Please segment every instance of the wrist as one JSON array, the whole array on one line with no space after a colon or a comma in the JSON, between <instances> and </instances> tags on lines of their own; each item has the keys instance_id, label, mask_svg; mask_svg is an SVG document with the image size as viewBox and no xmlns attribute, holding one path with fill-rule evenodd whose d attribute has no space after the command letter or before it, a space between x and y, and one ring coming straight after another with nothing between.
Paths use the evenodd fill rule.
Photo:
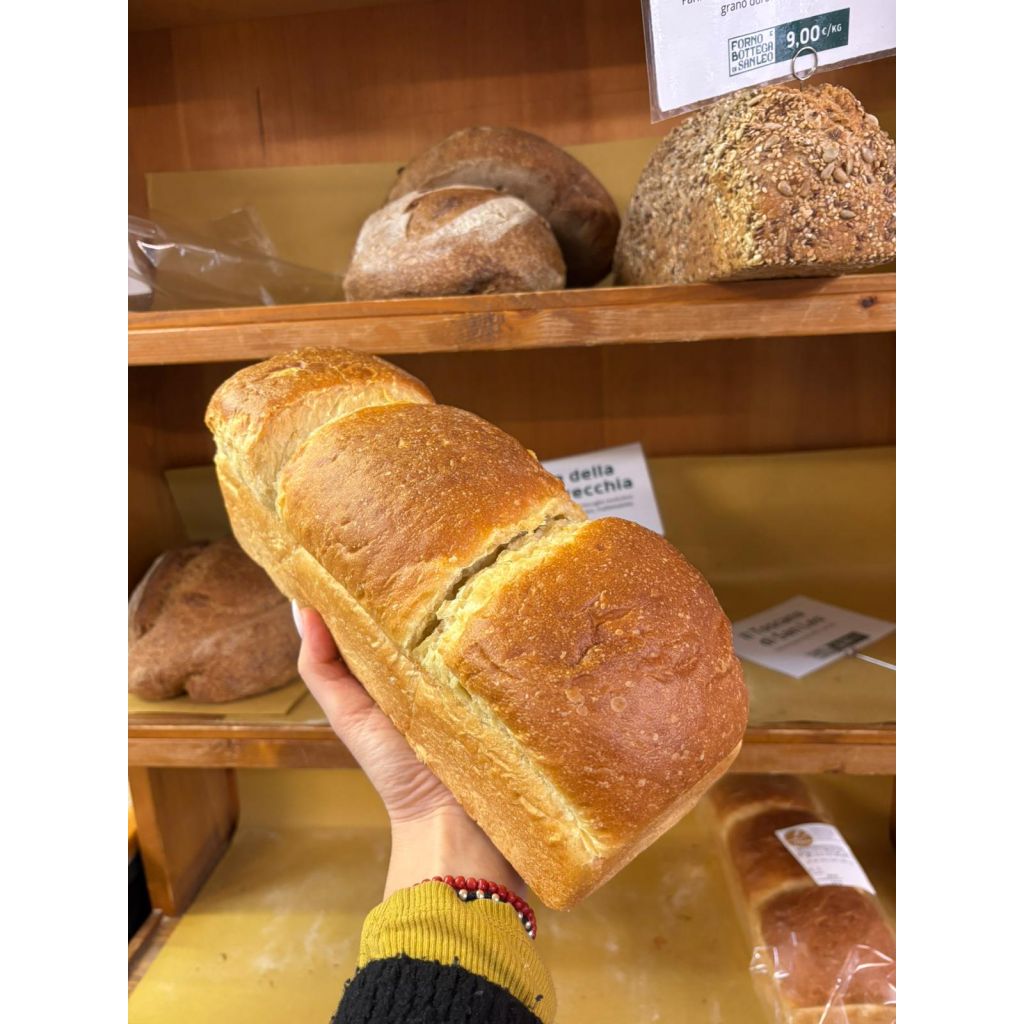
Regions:
<instances>
[{"instance_id":1,"label":"wrist","mask_svg":"<svg viewBox=\"0 0 1024 1024\"><path fill-rule=\"evenodd\" d=\"M518 891L523 887L523 882L493 844L461 808L454 806L440 809L419 819L392 821L392 848L384 895L385 899L399 889L414 885L426 878L449 875L472 876L494 882Z\"/></svg>"}]
</instances>

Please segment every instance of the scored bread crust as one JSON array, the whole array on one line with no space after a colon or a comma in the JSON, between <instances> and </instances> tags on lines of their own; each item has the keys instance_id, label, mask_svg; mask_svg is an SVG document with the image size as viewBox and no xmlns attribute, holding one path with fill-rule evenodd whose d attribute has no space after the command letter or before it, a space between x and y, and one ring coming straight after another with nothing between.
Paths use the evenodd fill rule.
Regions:
<instances>
[{"instance_id":1,"label":"scored bread crust","mask_svg":"<svg viewBox=\"0 0 1024 1024\"><path fill-rule=\"evenodd\" d=\"M771 965L769 981L785 1024L892 1024L895 1020L895 936L875 896L850 886L818 885L775 835L775 830L815 822L827 822L803 782L792 776L734 775L716 784L708 797L719 824L719 834L732 869L729 875L754 947L764 950Z\"/></svg>"},{"instance_id":2,"label":"scored bread crust","mask_svg":"<svg viewBox=\"0 0 1024 1024\"><path fill-rule=\"evenodd\" d=\"M469 412L445 406L406 404L368 408L325 425L312 434L283 472L278 510L289 532L378 620L391 639L407 648L415 645L437 609L465 574L511 539L541 527L548 519L584 517L562 487L514 438Z\"/></svg>"},{"instance_id":3,"label":"scored bread crust","mask_svg":"<svg viewBox=\"0 0 1024 1024\"><path fill-rule=\"evenodd\" d=\"M510 127L473 126L456 132L427 149L402 168L388 198L393 201L412 192L452 185L473 185L497 190L520 198L549 223L564 256L569 287L592 285L603 278L610 268L621 221L613 199L594 175L569 153L540 136Z\"/></svg>"},{"instance_id":4,"label":"scored bread crust","mask_svg":"<svg viewBox=\"0 0 1024 1024\"><path fill-rule=\"evenodd\" d=\"M423 656L439 677L454 680L483 703L531 749L548 780L567 796L597 850L620 845L642 819L659 816L680 792L687 792L740 743L746 709L746 689L734 685L740 669L732 649L730 627L706 581L662 538L625 520L608 518L556 528L535 544L506 554L478 575L440 615L440 625ZM652 759L651 748L665 752Z\"/></svg>"},{"instance_id":5,"label":"scored bread crust","mask_svg":"<svg viewBox=\"0 0 1024 1024\"><path fill-rule=\"evenodd\" d=\"M410 297L558 290L565 288L565 266L560 248L547 222L522 200L490 189L471 187L452 187L412 193L394 201L369 216L361 227L344 281L345 296L349 301Z\"/></svg>"},{"instance_id":6,"label":"scored bread crust","mask_svg":"<svg viewBox=\"0 0 1024 1024\"><path fill-rule=\"evenodd\" d=\"M746 717L746 696L727 621L706 583L668 543L635 524L606 520L591 524L530 453L500 431L468 413L439 406L397 403L347 412L311 429L277 477L277 505L268 505L244 478L238 444L222 443L237 425L220 414L232 401L220 393L210 422L218 441L216 468L237 539L286 594L320 611L350 667L411 744L547 905L567 909L607 879L685 813L737 755ZM525 654L518 676L499 660L489 684L477 670L460 679L461 663L482 651L478 621L490 621L497 655ZM546 622L551 642L586 653L560 674L541 633ZM576 690L599 701L586 717L572 710ZM253 386L246 369L221 388ZM268 443L281 444L269 424L263 424ZM607 772L607 759L618 759L620 772ZM625 708L610 707L619 687ZM535 651L535 675L528 672L529 650Z\"/></svg>"},{"instance_id":7,"label":"scored bread crust","mask_svg":"<svg viewBox=\"0 0 1024 1024\"><path fill-rule=\"evenodd\" d=\"M616 281L621 284L677 284L757 278L836 275L894 261L895 255L896 145L847 89L827 83L800 87L770 86L734 93L692 114L663 139L644 170L632 197L615 254Z\"/></svg>"}]
</instances>

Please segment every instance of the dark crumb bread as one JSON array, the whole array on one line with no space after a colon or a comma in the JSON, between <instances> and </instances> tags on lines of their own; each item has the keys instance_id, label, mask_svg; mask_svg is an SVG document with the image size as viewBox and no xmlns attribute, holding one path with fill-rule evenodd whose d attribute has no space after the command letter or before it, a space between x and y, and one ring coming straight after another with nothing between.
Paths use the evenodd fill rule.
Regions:
<instances>
[{"instance_id":1,"label":"dark crumb bread","mask_svg":"<svg viewBox=\"0 0 1024 1024\"><path fill-rule=\"evenodd\" d=\"M231 539L172 550L159 558L136 588L129 603L129 691L144 699L161 700L185 693L198 702L221 702L251 696L279 687L295 679L299 643L286 600L264 572Z\"/></svg>"},{"instance_id":2,"label":"dark crumb bread","mask_svg":"<svg viewBox=\"0 0 1024 1024\"><path fill-rule=\"evenodd\" d=\"M662 141L643 172L633 196L616 251L615 277L620 284L653 284L841 274L895 260L896 155L894 142L847 89L829 84L802 87L772 86L732 94L691 115Z\"/></svg>"}]
</instances>

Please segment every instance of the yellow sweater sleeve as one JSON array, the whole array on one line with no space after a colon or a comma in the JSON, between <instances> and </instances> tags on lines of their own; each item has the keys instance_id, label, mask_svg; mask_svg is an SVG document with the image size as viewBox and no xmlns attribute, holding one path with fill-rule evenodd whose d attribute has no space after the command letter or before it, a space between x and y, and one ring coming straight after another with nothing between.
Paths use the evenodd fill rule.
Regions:
<instances>
[{"instance_id":1,"label":"yellow sweater sleeve","mask_svg":"<svg viewBox=\"0 0 1024 1024\"><path fill-rule=\"evenodd\" d=\"M552 1024L556 1008L554 988L549 974L536 952L536 941L528 937L514 908L507 904L484 899L463 903L453 889L444 883L431 881L398 891L372 910L363 924L358 966L363 969L369 962L404 955L417 960L435 961L448 966L456 962L464 969L504 988L546 1024Z\"/></svg>"}]
</instances>

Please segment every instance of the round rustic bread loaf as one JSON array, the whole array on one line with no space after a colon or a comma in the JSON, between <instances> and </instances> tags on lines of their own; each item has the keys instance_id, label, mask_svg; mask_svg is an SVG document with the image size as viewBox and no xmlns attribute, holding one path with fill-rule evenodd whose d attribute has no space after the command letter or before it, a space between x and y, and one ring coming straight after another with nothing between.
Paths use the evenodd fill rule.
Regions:
<instances>
[{"instance_id":1,"label":"round rustic bread loaf","mask_svg":"<svg viewBox=\"0 0 1024 1024\"><path fill-rule=\"evenodd\" d=\"M157 559L132 593L129 604L128 691L146 700L162 700L186 693L195 702L224 702L251 696L281 687L295 679L299 644L288 603L263 569L248 557L231 537L210 543L199 543L166 552Z\"/></svg>"},{"instance_id":2,"label":"round rustic bread loaf","mask_svg":"<svg viewBox=\"0 0 1024 1024\"><path fill-rule=\"evenodd\" d=\"M409 194L390 203L367 218L359 234L344 284L346 297L350 300L551 290L565 287L565 266L556 241L547 223L521 199L489 189L459 186Z\"/></svg>"},{"instance_id":3,"label":"round rustic bread loaf","mask_svg":"<svg viewBox=\"0 0 1024 1024\"><path fill-rule=\"evenodd\" d=\"M848 90L829 84L798 88L771 86L733 94L691 115L662 141L643 172L633 195L614 258L617 284L686 283L750 278L835 275L895 260L895 144Z\"/></svg>"},{"instance_id":4,"label":"round rustic bread loaf","mask_svg":"<svg viewBox=\"0 0 1024 1024\"><path fill-rule=\"evenodd\" d=\"M401 170L388 198L394 200L412 191L457 184L474 185L495 189L522 198L550 224L563 253L570 287L595 284L609 272L621 221L614 202L604 187L585 166L561 148L536 135L518 129L477 126L455 132L415 158Z\"/></svg>"}]
</instances>

